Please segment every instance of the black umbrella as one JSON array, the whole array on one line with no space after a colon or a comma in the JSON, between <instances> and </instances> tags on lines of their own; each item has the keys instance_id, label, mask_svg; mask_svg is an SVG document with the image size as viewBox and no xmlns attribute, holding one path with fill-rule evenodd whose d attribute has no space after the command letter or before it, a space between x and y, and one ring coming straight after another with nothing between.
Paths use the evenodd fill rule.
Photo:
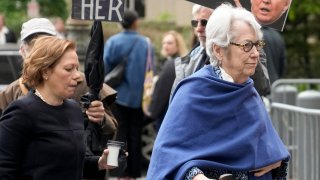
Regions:
<instances>
[{"instance_id":1,"label":"black umbrella","mask_svg":"<svg viewBox=\"0 0 320 180\"><path fill-rule=\"evenodd\" d=\"M89 92L81 97L81 100L85 108L89 106L91 102L95 100L99 100L99 92L101 89L103 85L104 79L104 72L103 55L104 43L103 32L102 28L101 21L94 21L90 32L91 38L87 49L85 61L85 76L87 84L90 90Z\"/></svg>"},{"instance_id":2,"label":"black umbrella","mask_svg":"<svg viewBox=\"0 0 320 180\"><path fill-rule=\"evenodd\" d=\"M186 0L203 6L214 9L216 8L223 3L228 2L232 4L233 5L235 5L235 1L233 0L213 0L215 1L211 0L212 1L204 0Z\"/></svg>"}]
</instances>

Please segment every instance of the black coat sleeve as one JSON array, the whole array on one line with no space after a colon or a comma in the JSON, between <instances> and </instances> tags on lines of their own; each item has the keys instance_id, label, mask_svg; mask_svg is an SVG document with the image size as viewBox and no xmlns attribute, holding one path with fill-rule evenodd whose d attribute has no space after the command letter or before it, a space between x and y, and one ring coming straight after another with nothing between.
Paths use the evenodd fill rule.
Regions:
<instances>
[{"instance_id":1,"label":"black coat sleeve","mask_svg":"<svg viewBox=\"0 0 320 180\"><path fill-rule=\"evenodd\" d=\"M153 119L163 118L164 114L165 114L168 107L170 96L171 89L174 81L175 79L175 70L174 59L171 59L166 61L159 76L159 78L155 86L154 93L153 91L152 99L150 107L151 117Z\"/></svg>"},{"instance_id":2,"label":"black coat sleeve","mask_svg":"<svg viewBox=\"0 0 320 180\"><path fill-rule=\"evenodd\" d=\"M85 158L85 161L83 174L83 178L87 179L91 179L98 178L96 179L104 178L106 171L107 170L99 170L98 168L98 164L99 156L88 156L88 154Z\"/></svg>"},{"instance_id":3,"label":"black coat sleeve","mask_svg":"<svg viewBox=\"0 0 320 180\"><path fill-rule=\"evenodd\" d=\"M28 116L23 112L23 107L13 103L3 112L3 116L0 119L0 179L16 179L17 172L21 162L28 142L31 138L30 132L32 132L32 124L29 120Z\"/></svg>"}]
</instances>

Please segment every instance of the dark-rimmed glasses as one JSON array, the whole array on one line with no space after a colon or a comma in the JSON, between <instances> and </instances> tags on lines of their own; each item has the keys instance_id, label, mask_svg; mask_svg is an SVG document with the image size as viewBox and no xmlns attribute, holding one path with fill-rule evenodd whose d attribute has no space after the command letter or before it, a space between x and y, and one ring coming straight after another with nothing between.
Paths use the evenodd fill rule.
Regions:
<instances>
[{"instance_id":1,"label":"dark-rimmed glasses","mask_svg":"<svg viewBox=\"0 0 320 180\"><path fill-rule=\"evenodd\" d=\"M199 20L191 20L191 23L192 27L197 27L197 26L200 20L201 27L202 26L206 26L206 25L208 21L209 20L203 19Z\"/></svg>"},{"instance_id":2,"label":"dark-rimmed glasses","mask_svg":"<svg viewBox=\"0 0 320 180\"><path fill-rule=\"evenodd\" d=\"M265 44L266 43L262 40L259 40L255 42L253 42L249 40L245 42L240 44L238 43L230 42L231 45L233 45L241 47L243 50L243 51L247 52L251 51L251 50L253 47L254 45L258 51L261 51L263 48Z\"/></svg>"}]
</instances>

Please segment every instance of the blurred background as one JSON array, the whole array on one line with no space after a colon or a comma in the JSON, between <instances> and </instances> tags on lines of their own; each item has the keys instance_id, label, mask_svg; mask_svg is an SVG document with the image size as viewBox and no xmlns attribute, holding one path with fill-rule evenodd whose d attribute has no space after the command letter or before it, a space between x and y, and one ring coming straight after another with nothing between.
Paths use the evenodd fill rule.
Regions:
<instances>
[{"instance_id":1,"label":"blurred background","mask_svg":"<svg viewBox=\"0 0 320 180\"><path fill-rule=\"evenodd\" d=\"M286 23L284 30L281 33L285 39L287 48L287 60L288 64L284 78L316 78L320 77L320 60L320 48L319 44L320 26L320 1L312 0L302 0L304 1L293 0ZM193 38L193 33L190 24L192 3L184 0L161 0L161 2L157 0L125 0L127 8L136 10L142 18L142 22L138 32L149 37L153 44L159 61L161 60L160 55L162 34L169 30L176 30L182 34L190 50ZM78 36L73 34L73 31L82 31L79 33L88 33L91 26L91 22L70 20L70 16L71 12L72 0L0 0L0 13L5 14L6 25L14 31L18 39L20 36L21 23L32 17L42 17L51 18L61 17L64 21L66 25L66 33L71 39L74 38L78 41L79 57L85 53L86 43L89 39L89 36ZM105 39L121 30L117 23L111 22L103 22ZM158 68L161 68L162 62L157 62Z\"/></svg>"},{"instance_id":2,"label":"blurred background","mask_svg":"<svg viewBox=\"0 0 320 180\"><path fill-rule=\"evenodd\" d=\"M286 44L287 56L287 64L283 78L290 79L303 79L301 82L296 80L292 81L286 81L283 83L298 83L297 89L279 89L274 88L276 102L285 102L294 105L298 92L308 89L308 86L312 85L312 89L320 90L320 86L319 79L317 81L304 79L310 79L320 78L320 4L320 0L293 0L291 6L283 32L281 32ZM190 50L194 41L193 29L190 24L193 3L183 0L124 0L126 8L138 11L141 18L141 23L138 32L150 38L155 51L157 68L160 72L164 59L161 55L161 51L163 34L171 29L181 33L188 48ZM0 14L4 14L6 26L14 31L17 38L20 39L20 32L22 23L33 17L44 17L50 19L54 22L59 18L63 20L64 30L65 37L76 41L79 58L83 64L88 43L90 39L89 34L91 27L91 21L83 21L70 19L71 14L72 0L0 0ZM0 59L6 57L5 61L0 61L0 89L2 84L8 84L19 77L19 70L14 68L21 64L21 60L18 51L19 39L17 44L0 47L0 52L2 52ZM151 153L154 139L156 135L152 126L148 125L143 132L143 153L145 160L143 165L146 170ZM107 40L110 36L119 32L122 30L119 24L114 22L103 22L104 40ZM310 107L320 109L320 92L317 92L317 96L313 95L306 98L299 98L307 101ZM20 60L12 64L11 57ZM282 109L279 116L285 114ZM4 74L11 74L11 79ZM316 127L318 133L319 120ZM275 120L278 114L273 114ZM317 106L311 104L316 101ZM320 112L318 112L318 117L320 121ZM298 172L295 169L289 172ZM305 167L303 163L301 167Z\"/></svg>"}]
</instances>

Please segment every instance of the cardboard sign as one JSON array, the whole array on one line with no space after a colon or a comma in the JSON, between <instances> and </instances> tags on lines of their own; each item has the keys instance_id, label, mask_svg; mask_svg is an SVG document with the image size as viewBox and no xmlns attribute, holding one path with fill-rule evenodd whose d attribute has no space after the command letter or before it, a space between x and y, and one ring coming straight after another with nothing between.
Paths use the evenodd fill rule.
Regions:
<instances>
[{"instance_id":1,"label":"cardboard sign","mask_svg":"<svg viewBox=\"0 0 320 180\"><path fill-rule=\"evenodd\" d=\"M124 0L73 0L72 3L72 19L87 20L109 21L117 22L121 22L123 20L124 8Z\"/></svg>"},{"instance_id":2,"label":"cardboard sign","mask_svg":"<svg viewBox=\"0 0 320 180\"><path fill-rule=\"evenodd\" d=\"M249 11L251 11L256 18L257 21L263 26L267 26L275 29L281 31L283 30L291 4L292 0L286 0L276 1L280 3L278 3L277 6L282 8L275 8L270 5L273 4L269 2L269 4L265 4L261 1L255 0L186 0L203 6L205 6L214 9L223 3L229 3L235 6L241 6Z\"/></svg>"}]
</instances>

